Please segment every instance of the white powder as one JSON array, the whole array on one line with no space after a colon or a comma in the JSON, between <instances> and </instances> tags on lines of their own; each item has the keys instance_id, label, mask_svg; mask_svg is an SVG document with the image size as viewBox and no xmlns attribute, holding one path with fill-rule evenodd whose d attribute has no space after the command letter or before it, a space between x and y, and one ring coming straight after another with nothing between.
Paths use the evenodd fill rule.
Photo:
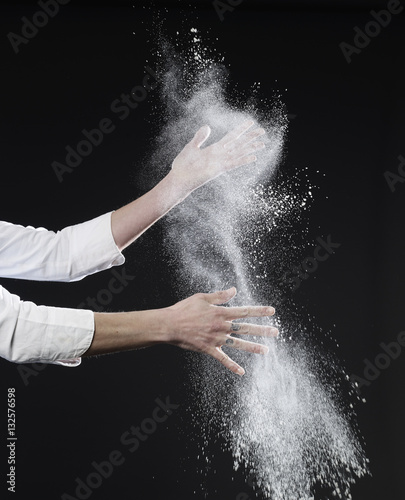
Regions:
<instances>
[{"instance_id":1,"label":"white powder","mask_svg":"<svg viewBox=\"0 0 405 500\"><path fill-rule=\"evenodd\" d=\"M266 149L259 152L256 164L240 168L218 178L199 189L168 215L165 221L165 244L177 266L179 299L199 291L215 291L235 285L239 293L230 305L253 304L271 304L277 307L278 318L261 321L278 325L280 338L263 341L271 348L267 357L227 349L228 353L247 370L242 379L228 372L216 361L206 356L191 354L190 375L197 406L192 408L192 417L205 442L201 459L210 462L210 440L219 438L233 454L235 470L241 466L253 477L257 494L275 500L295 500L312 498L315 487L324 487L337 498L350 498L350 487L356 478L368 473L368 465L356 429L354 416L340 391L349 391L344 372L332 355L321 352L309 333L300 329L291 312L292 302L284 303L277 273L286 263L295 264L297 248L277 245L277 241L288 240L289 225L300 220L316 188L308 184L305 196L294 189L295 178L276 181L275 175L283 157L284 140L287 129L286 113L279 99L268 102L248 98L227 88L227 71L210 58L208 49L202 46L201 35L193 27L187 49L181 56L165 47L161 52L160 70L165 121L153 147L149 168L156 168L161 176L176 155L202 125L207 124L213 129L209 144L217 140L244 119L252 118L267 130Z\"/></svg>"}]
</instances>

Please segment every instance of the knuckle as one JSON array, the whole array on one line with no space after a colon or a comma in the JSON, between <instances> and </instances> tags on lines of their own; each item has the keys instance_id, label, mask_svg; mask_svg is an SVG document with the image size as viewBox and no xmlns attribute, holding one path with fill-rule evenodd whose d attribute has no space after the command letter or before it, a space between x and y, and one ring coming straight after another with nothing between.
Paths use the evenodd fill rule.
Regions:
<instances>
[{"instance_id":1,"label":"knuckle","mask_svg":"<svg viewBox=\"0 0 405 500\"><path fill-rule=\"evenodd\" d=\"M263 348L262 347L260 344L253 344L251 347L253 353L261 353Z\"/></svg>"},{"instance_id":2,"label":"knuckle","mask_svg":"<svg viewBox=\"0 0 405 500\"><path fill-rule=\"evenodd\" d=\"M222 306L212 306L211 311L211 316L213 320L214 321L219 322L223 315L223 308L220 307Z\"/></svg>"},{"instance_id":3,"label":"knuckle","mask_svg":"<svg viewBox=\"0 0 405 500\"><path fill-rule=\"evenodd\" d=\"M226 354L222 352L219 358L218 359L222 364L227 365L229 364L230 359Z\"/></svg>"},{"instance_id":4,"label":"knuckle","mask_svg":"<svg viewBox=\"0 0 405 500\"><path fill-rule=\"evenodd\" d=\"M222 323L221 322L217 320L213 320L210 325L209 327L209 331L212 333L216 333L220 331L221 331L222 327Z\"/></svg>"}]
</instances>

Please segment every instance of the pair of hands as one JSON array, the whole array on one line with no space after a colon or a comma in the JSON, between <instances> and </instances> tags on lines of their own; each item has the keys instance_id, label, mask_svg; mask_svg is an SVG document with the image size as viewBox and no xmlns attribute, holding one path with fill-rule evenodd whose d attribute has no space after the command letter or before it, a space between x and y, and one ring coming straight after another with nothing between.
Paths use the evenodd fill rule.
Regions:
<instances>
[{"instance_id":1,"label":"pair of hands","mask_svg":"<svg viewBox=\"0 0 405 500\"><path fill-rule=\"evenodd\" d=\"M213 357L234 373L242 375L246 372L221 349L226 344L234 348L254 353L265 354L269 351L266 346L230 336L232 332L270 337L277 337L278 331L275 327L255 325L248 323L232 323L237 318L272 316L275 312L273 307L252 306L238 307L222 307L218 305L228 302L236 293L236 288L209 294L196 294L168 308L171 315L170 323L173 327L168 341L184 349L205 353ZM192 139L183 149L175 159L172 165L172 173L178 176L178 182L190 192L222 174L235 168L250 164L256 160L255 152L266 146L258 139L266 133L263 128L252 128L255 122L247 120L225 135L220 141L201 149L211 133L211 128L207 125L200 128Z\"/></svg>"}]
</instances>

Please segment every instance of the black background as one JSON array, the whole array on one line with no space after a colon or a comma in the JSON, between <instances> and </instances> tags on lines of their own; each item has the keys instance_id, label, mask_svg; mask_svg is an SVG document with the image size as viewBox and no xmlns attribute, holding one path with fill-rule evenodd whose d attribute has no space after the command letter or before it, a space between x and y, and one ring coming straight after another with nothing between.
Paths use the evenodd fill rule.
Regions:
<instances>
[{"instance_id":1,"label":"black background","mask_svg":"<svg viewBox=\"0 0 405 500\"><path fill-rule=\"evenodd\" d=\"M158 12L170 37L196 26L225 57L232 82L244 90L259 80L264 96L279 90L291 116L283 173L300 176L306 166L318 188L308 222L308 242L329 234L342 246L296 293L295 299L323 330L331 330L340 347L337 353L349 372L362 376L365 358L373 361L382 350L380 342L392 342L405 327L404 306L405 288L404 185L398 181L392 193L383 175L387 170L397 174L399 154L405 155L404 131L405 45L405 18L402 12L348 64L338 46L342 41L353 43L355 25L363 28L371 19L370 10L386 8L386 1L260 2L246 0L219 19L211 2L156 2L152 10L149 2L107 2L87 7L84 2L70 2L16 54L7 38L8 32L21 33L23 15L30 19L39 8L37 4L2 4L0 11L1 89L0 151L1 179L0 211L2 220L56 230L117 208L143 193L136 176L159 118L152 114L153 91L79 167L58 182L50 162L64 159L66 144L77 145L83 128L94 128L103 117L111 117L110 104L122 93L141 83L145 64L153 65L152 19ZM120 449L126 460L90 497L104 499L172 499L204 498L200 484L205 483L208 499L255 498L242 473L233 472L231 456L220 449L220 442L211 445L217 460L202 475L197 457L199 439L186 411L191 403L183 353L171 346L84 360L78 369L49 366L24 382L16 366L1 359L1 436L6 436L6 387L15 387L17 400L18 457L16 498L59 499L65 491L74 497L75 477L85 478L93 471L91 463L104 461L113 450ZM404 499L404 394L405 356L404 352L361 393L367 402L357 405L358 418L373 476L361 480L353 488L353 499ZM125 252L127 272L137 276L109 306L112 311L162 307L176 301L170 269L161 258L161 222ZM1 284L24 299L47 305L74 307L109 284L110 270L76 283L37 283L4 279ZM152 414L157 396L181 405L133 454L120 445L120 435ZM7 453L4 440L1 455L1 496L6 495Z\"/></svg>"}]
</instances>

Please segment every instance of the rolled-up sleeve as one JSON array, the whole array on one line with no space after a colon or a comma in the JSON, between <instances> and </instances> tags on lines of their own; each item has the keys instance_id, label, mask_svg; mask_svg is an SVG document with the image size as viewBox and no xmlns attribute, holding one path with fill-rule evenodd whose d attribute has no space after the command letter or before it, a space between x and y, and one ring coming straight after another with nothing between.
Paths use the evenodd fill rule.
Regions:
<instances>
[{"instance_id":1,"label":"rolled-up sleeve","mask_svg":"<svg viewBox=\"0 0 405 500\"><path fill-rule=\"evenodd\" d=\"M125 262L125 258L116 245L112 234L111 223L111 211L91 220L65 228L57 232L49 231L43 228L26 227L5 222L0 222L0 276L5 277L36 280L65 281L77 281L86 276Z\"/></svg>"},{"instance_id":2,"label":"rolled-up sleeve","mask_svg":"<svg viewBox=\"0 0 405 500\"><path fill-rule=\"evenodd\" d=\"M111 227L111 211L89 221L68 227L57 232L49 231L43 228L26 227L0 221L0 276L4 277L46 281L76 281L96 272L124 263L125 259L115 243ZM86 310L37 305L32 302L23 300L0 286L0 356L17 363L50 363L68 366L76 366L80 364L82 356L90 346L94 335L94 312Z\"/></svg>"},{"instance_id":3,"label":"rolled-up sleeve","mask_svg":"<svg viewBox=\"0 0 405 500\"><path fill-rule=\"evenodd\" d=\"M29 301L23 301L16 295L9 292L4 288L0 286L0 355L10 361L18 363L31 363L38 362L59 364L69 366L76 366L80 364L81 356L90 346L94 333L94 315L92 311L79 309L61 308L49 306L39 306Z\"/></svg>"}]
</instances>

